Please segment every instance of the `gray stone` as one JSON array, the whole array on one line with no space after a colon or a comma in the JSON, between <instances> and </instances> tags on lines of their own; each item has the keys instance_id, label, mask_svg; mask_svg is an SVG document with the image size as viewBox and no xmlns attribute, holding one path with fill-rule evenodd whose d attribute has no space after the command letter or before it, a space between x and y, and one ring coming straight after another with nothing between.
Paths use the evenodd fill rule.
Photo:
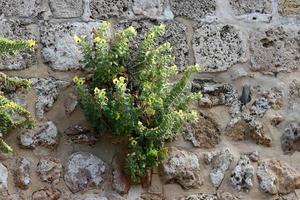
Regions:
<instances>
[{"instance_id":1,"label":"gray stone","mask_svg":"<svg viewBox=\"0 0 300 200\"><path fill-rule=\"evenodd\" d=\"M180 200L218 200L217 196L215 195L206 194L202 193L197 193L199 194L195 194L189 195L183 198L180 198Z\"/></svg>"},{"instance_id":2,"label":"gray stone","mask_svg":"<svg viewBox=\"0 0 300 200\"><path fill-rule=\"evenodd\" d=\"M279 0L278 3L278 11L281 16L293 16L300 15L300 1L298 0Z\"/></svg>"},{"instance_id":3,"label":"gray stone","mask_svg":"<svg viewBox=\"0 0 300 200\"><path fill-rule=\"evenodd\" d=\"M196 155L192 153L174 148L171 148L169 152L169 157L164 161L162 165L163 175L164 180L168 183L171 182L175 182L179 184L184 188L186 189L193 188L199 188L200 185L202 185L202 179L200 176L201 173L199 161Z\"/></svg>"},{"instance_id":4,"label":"gray stone","mask_svg":"<svg viewBox=\"0 0 300 200\"><path fill-rule=\"evenodd\" d=\"M64 180L69 189L74 193L90 188L95 188L93 187L100 188L104 181L103 177L107 169L107 165L101 159L97 157L92 154L83 152L78 152L72 154L69 158L65 168Z\"/></svg>"},{"instance_id":5,"label":"gray stone","mask_svg":"<svg viewBox=\"0 0 300 200\"><path fill-rule=\"evenodd\" d=\"M93 18L98 19L107 19L112 17L123 18L133 18L134 16L133 12L132 11L133 1L131 0L91 0L90 6L92 15Z\"/></svg>"},{"instance_id":6,"label":"gray stone","mask_svg":"<svg viewBox=\"0 0 300 200\"><path fill-rule=\"evenodd\" d=\"M34 192L32 195L32 200L56 200L60 199L61 193L58 189L50 187L46 187L42 189Z\"/></svg>"},{"instance_id":7,"label":"gray stone","mask_svg":"<svg viewBox=\"0 0 300 200\"><path fill-rule=\"evenodd\" d=\"M282 136L281 137L281 144L282 150L286 153L293 153L296 151L300 151L299 143L300 141L300 124L295 123L291 123L288 128L286 128Z\"/></svg>"},{"instance_id":8,"label":"gray stone","mask_svg":"<svg viewBox=\"0 0 300 200\"><path fill-rule=\"evenodd\" d=\"M57 18L71 18L80 17L83 13L83 4L82 0L71 0L73 1L67 0L50 0L50 6L54 17Z\"/></svg>"},{"instance_id":9,"label":"gray stone","mask_svg":"<svg viewBox=\"0 0 300 200\"><path fill-rule=\"evenodd\" d=\"M23 24L20 21L16 20L6 19L2 17L0 17L0 37L4 37L10 39L18 41L22 41L31 39L35 40L37 38L36 37L33 31L30 27ZM29 67L36 63L36 56L34 52L30 52L27 50L11 55L6 54L4 55L0 55L0 70L21 70Z\"/></svg>"},{"instance_id":10,"label":"gray stone","mask_svg":"<svg viewBox=\"0 0 300 200\"><path fill-rule=\"evenodd\" d=\"M97 22L91 22L87 23L77 22L71 23L62 23L50 24L46 23L40 26L41 38L41 42L43 46L42 50L42 54L45 62L48 63L53 70L64 71L78 69L82 68L83 64L82 62L83 58L81 49L74 39L74 35L87 36L87 38L91 38L91 33L93 28L97 28L100 24Z\"/></svg>"},{"instance_id":11,"label":"gray stone","mask_svg":"<svg viewBox=\"0 0 300 200\"><path fill-rule=\"evenodd\" d=\"M299 48L300 50L300 34L299 30L292 29L280 27L276 27L274 28L262 28L258 30L253 31L250 36L250 40L251 60L251 68L253 71L257 71L265 73L290 72L295 70L299 67L300 63Z\"/></svg>"},{"instance_id":12,"label":"gray stone","mask_svg":"<svg viewBox=\"0 0 300 200\"><path fill-rule=\"evenodd\" d=\"M31 130L27 130L21 133L19 137L21 145L26 148L35 148L38 146L42 146L50 148L58 144L58 131L54 123L50 121L48 122L39 124L32 129Z\"/></svg>"},{"instance_id":13,"label":"gray stone","mask_svg":"<svg viewBox=\"0 0 300 200\"><path fill-rule=\"evenodd\" d=\"M0 15L3 14L6 16L11 17L35 17L39 14L40 10L41 0L0 0Z\"/></svg>"},{"instance_id":14,"label":"gray stone","mask_svg":"<svg viewBox=\"0 0 300 200\"><path fill-rule=\"evenodd\" d=\"M146 18L164 20L172 20L174 16L167 2L167 0L154 0L150 1L146 0L135 0L133 4L133 8L132 8L135 15L144 17Z\"/></svg>"},{"instance_id":15,"label":"gray stone","mask_svg":"<svg viewBox=\"0 0 300 200\"><path fill-rule=\"evenodd\" d=\"M92 194L80 194L75 196L71 199L74 200L107 200L109 199L100 195Z\"/></svg>"},{"instance_id":16,"label":"gray stone","mask_svg":"<svg viewBox=\"0 0 300 200\"><path fill-rule=\"evenodd\" d=\"M275 199L273 200L299 200L299 199L295 193L289 193L291 194L283 195L282 195L278 197Z\"/></svg>"},{"instance_id":17,"label":"gray stone","mask_svg":"<svg viewBox=\"0 0 300 200\"><path fill-rule=\"evenodd\" d=\"M59 159L50 157L46 157L40 159L37 166L36 171L41 181L46 182L53 184L55 184L59 183L60 175L61 177L62 166Z\"/></svg>"},{"instance_id":18,"label":"gray stone","mask_svg":"<svg viewBox=\"0 0 300 200\"><path fill-rule=\"evenodd\" d=\"M79 103L77 95L76 95L72 93L71 94L70 93L64 103L65 113L65 114L69 116L74 112L77 107Z\"/></svg>"},{"instance_id":19,"label":"gray stone","mask_svg":"<svg viewBox=\"0 0 300 200\"><path fill-rule=\"evenodd\" d=\"M246 62L246 45L241 31L239 31L236 27L231 25L204 24L195 30L193 38L193 47L197 64L198 64L207 72L216 72L225 71L229 68L233 66L234 64Z\"/></svg>"},{"instance_id":20,"label":"gray stone","mask_svg":"<svg viewBox=\"0 0 300 200\"><path fill-rule=\"evenodd\" d=\"M237 164L233 170L231 174L230 181L231 183L237 191L248 191L252 188L253 184L252 182L254 174L254 168L250 160L247 156L241 156Z\"/></svg>"},{"instance_id":21,"label":"gray stone","mask_svg":"<svg viewBox=\"0 0 300 200\"><path fill-rule=\"evenodd\" d=\"M300 99L300 81L299 81L295 79L294 80L293 79L289 85L289 99L293 101L293 100Z\"/></svg>"},{"instance_id":22,"label":"gray stone","mask_svg":"<svg viewBox=\"0 0 300 200\"><path fill-rule=\"evenodd\" d=\"M217 197L218 195L218 200L238 200L241 199L232 194L228 192L218 192Z\"/></svg>"},{"instance_id":23,"label":"gray stone","mask_svg":"<svg viewBox=\"0 0 300 200\"><path fill-rule=\"evenodd\" d=\"M37 99L35 105L35 109L36 115L38 119L43 119L46 111L48 111L54 104L59 94L59 90L70 85L70 83L66 81L59 80L53 79L33 78L32 80L31 78L33 88L35 89L37 95Z\"/></svg>"},{"instance_id":24,"label":"gray stone","mask_svg":"<svg viewBox=\"0 0 300 200\"><path fill-rule=\"evenodd\" d=\"M266 112L266 111L270 109L269 103L267 99L263 97L256 99L252 106L250 110L251 110L251 115L256 115L262 117L263 117L263 116Z\"/></svg>"},{"instance_id":25,"label":"gray stone","mask_svg":"<svg viewBox=\"0 0 300 200\"><path fill-rule=\"evenodd\" d=\"M216 7L216 1L214 0L200 0L202 1L196 0L184 0L186 1L178 0L171 0L170 2L172 11L176 17L179 16L186 17L190 19L199 21L207 16L210 16L215 15Z\"/></svg>"},{"instance_id":26,"label":"gray stone","mask_svg":"<svg viewBox=\"0 0 300 200\"><path fill-rule=\"evenodd\" d=\"M8 171L6 167L0 162L0 194L7 191L8 187Z\"/></svg>"},{"instance_id":27,"label":"gray stone","mask_svg":"<svg viewBox=\"0 0 300 200\"><path fill-rule=\"evenodd\" d=\"M16 186L22 189L27 189L31 183L30 172L31 161L26 158L22 157L20 158L18 158L16 162L16 168L14 171L14 181Z\"/></svg>"},{"instance_id":28,"label":"gray stone","mask_svg":"<svg viewBox=\"0 0 300 200\"><path fill-rule=\"evenodd\" d=\"M124 170L124 166L126 165L126 154L118 153L120 154L115 155L113 159L112 166L113 170L112 174L113 178L113 182L112 186L114 190L115 191L121 195L128 194L129 191L131 186L131 182L130 177L126 174Z\"/></svg>"},{"instance_id":29,"label":"gray stone","mask_svg":"<svg viewBox=\"0 0 300 200\"><path fill-rule=\"evenodd\" d=\"M267 14L272 14L272 0L261 0L257 1L247 0L230 0L230 4L236 16L237 15L242 15L254 13Z\"/></svg>"}]
</instances>

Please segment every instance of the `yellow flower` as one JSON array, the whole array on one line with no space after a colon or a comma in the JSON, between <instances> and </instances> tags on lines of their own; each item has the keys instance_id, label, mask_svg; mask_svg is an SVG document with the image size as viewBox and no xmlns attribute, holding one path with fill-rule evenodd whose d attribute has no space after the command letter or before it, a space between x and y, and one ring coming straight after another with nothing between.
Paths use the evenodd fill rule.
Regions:
<instances>
[{"instance_id":1,"label":"yellow flower","mask_svg":"<svg viewBox=\"0 0 300 200\"><path fill-rule=\"evenodd\" d=\"M36 45L36 41L34 40L28 40L27 43L28 46L31 47L35 47Z\"/></svg>"},{"instance_id":2,"label":"yellow flower","mask_svg":"<svg viewBox=\"0 0 300 200\"><path fill-rule=\"evenodd\" d=\"M131 140L131 145L136 145L137 143L137 141L135 140Z\"/></svg>"},{"instance_id":3,"label":"yellow flower","mask_svg":"<svg viewBox=\"0 0 300 200\"><path fill-rule=\"evenodd\" d=\"M76 43L80 43L82 40L79 36L75 35L74 34L74 39Z\"/></svg>"}]
</instances>

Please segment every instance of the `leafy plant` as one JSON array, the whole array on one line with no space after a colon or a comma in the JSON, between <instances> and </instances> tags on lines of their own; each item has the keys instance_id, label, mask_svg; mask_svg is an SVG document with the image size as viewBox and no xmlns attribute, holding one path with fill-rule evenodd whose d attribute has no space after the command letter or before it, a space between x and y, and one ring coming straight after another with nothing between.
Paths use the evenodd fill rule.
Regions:
<instances>
[{"instance_id":1,"label":"leafy plant","mask_svg":"<svg viewBox=\"0 0 300 200\"><path fill-rule=\"evenodd\" d=\"M128 143L127 168L134 182L139 182L153 166L158 165L165 157L167 153L165 146L165 142L173 139L186 121L194 119L197 115L189 108L194 99L200 98L200 94L191 93L187 87L191 76L200 70L198 66L191 66L186 69L183 74L179 74L177 67L173 65L175 59L171 54L171 43L156 44L156 38L163 35L165 30L165 25L154 26L147 34L139 46L138 56L133 56L135 55L130 47L130 41L136 34L135 28L131 27L119 31L113 36L109 35L110 25L108 22L103 22L99 28L93 31L92 39L91 43L86 37L75 36L74 38L82 48L84 56L84 61L85 69L91 73L91 77L88 81L83 78L74 77L74 82L80 98L80 104L87 118L99 133L110 132L117 135L126 135L129 139ZM178 76L182 76L178 81L170 81Z\"/></svg>"},{"instance_id":2,"label":"leafy plant","mask_svg":"<svg viewBox=\"0 0 300 200\"><path fill-rule=\"evenodd\" d=\"M11 78L0 72L0 150L5 153L9 153L13 151L11 147L6 143L3 138L10 130L26 126L31 127L34 121L31 116L29 111L28 111L20 105L12 101L5 97L5 94L15 91L22 88L26 89L30 87L30 83L28 80L16 78ZM32 40L21 42L14 41L4 38L0 38L0 54L6 53L13 54L18 51L30 49L35 46L35 42Z\"/></svg>"}]
</instances>

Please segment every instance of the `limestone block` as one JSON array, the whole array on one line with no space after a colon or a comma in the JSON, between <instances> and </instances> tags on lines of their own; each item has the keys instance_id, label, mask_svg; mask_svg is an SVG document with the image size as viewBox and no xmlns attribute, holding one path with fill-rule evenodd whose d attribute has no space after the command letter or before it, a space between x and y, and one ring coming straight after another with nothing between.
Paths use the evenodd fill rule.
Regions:
<instances>
[{"instance_id":1,"label":"limestone block","mask_svg":"<svg viewBox=\"0 0 300 200\"><path fill-rule=\"evenodd\" d=\"M80 17L83 13L83 4L82 0L50 0L50 5L54 18L65 18Z\"/></svg>"},{"instance_id":2,"label":"limestone block","mask_svg":"<svg viewBox=\"0 0 300 200\"><path fill-rule=\"evenodd\" d=\"M39 14L41 6L41 0L0 0L0 15L3 14L6 16L23 17L35 17Z\"/></svg>"},{"instance_id":3,"label":"limestone block","mask_svg":"<svg viewBox=\"0 0 300 200\"><path fill-rule=\"evenodd\" d=\"M285 16L289 16L300 15L300 0L279 0L278 11L280 15Z\"/></svg>"},{"instance_id":4,"label":"limestone block","mask_svg":"<svg viewBox=\"0 0 300 200\"><path fill-rule=\"evenodd\" d=\"M272 0L260 0L256 1L250 0L230 0L230 4L232 8L235 15L242 15L254 13L267 14L271 14L272 12Z\"/></svg>"},{"instance_id":5,"label":"limestone block","mask_svg":"<svg viewBox=\"0 0 300 200\"><path fill-rule=\"evenodd\" d=\"M174 16L171 10L169 4L168 6L167 0L151 0L153 1L145 0L135 0L133 6L133 10L134 14L140 16L152 19L168 20L173 19Z\"/></svg>"}]
</instances>

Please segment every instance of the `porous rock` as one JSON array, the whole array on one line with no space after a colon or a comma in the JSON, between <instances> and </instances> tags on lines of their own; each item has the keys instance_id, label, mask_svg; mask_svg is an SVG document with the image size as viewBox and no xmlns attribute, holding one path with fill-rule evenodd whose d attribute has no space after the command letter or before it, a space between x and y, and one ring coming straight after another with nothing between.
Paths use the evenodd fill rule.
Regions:
<instances>
[{"instance_id":1,"label":"porous rock","mask_svg":"<svg viewBox=\"0 0 300 200\"><path fill-rule=\"evenodd\" d=\"M279 0L278 3L278 11L281 16L293 16L300 15L300 1L298 0Z\"/></svg>"},{"instance_id":2,"label":"porous rock","mask_svg":"<svg viewBox=\"0 0 300 200\"><path fill-rule=\"evenodd\" d=\"M8 187L8 170L0 161L0 194L7 191Z\"/></svg>"},{"instance_id":3,"label":"porous rock","mask_svg":"<svg viewBox=\"0 0 300 200\"><path fill-rule=\"evenodd\" d=\"M69 137L68 139L72 142L79 144L83 144L92 145L96 144L96 143L98 140L92 133L88 128L78 125L74 125L69 127L63 132Z\"/></svg>"},{"instance_id":4,"label":"porous rock","mask_svg":"<svg viewBox=\"0 0 300 200\"><path fill-rule=\"evenodd\" d=\"M113 17L122 18L133 18L134 16L133 12L132 11L133 1L131 0L91 0L90 6L92 15L93 18L98 19L105 19Z\"/></svg>"},{"instance_id":5,"label":"porous rock","mask_svg":"<svg viewBox=\"0 0 300 200\"><path fill-rule=\"evenodd\" d=\"M230 0L230 4L236 16L237 15L242 15L254 13L267 14L271 14L272 12L272 0L262 0L258 1L244 0Z\"/></svg>"},{"instance_id":6,"label":"porous rock","mask_svg":"<svg viewBox=\"0 0 300 200\"><path fill-rule=\"evenodd\" d=\"M295 123L291 123L288 128L286 128L282 136L281 137L281 144L282 150L286 153L293 153L296 151L300 151L300 145L299 147L300 141L300 124Z\"/></svg>"},{"instance_id":7,"label":"porous rock","mask_svg":"<svg viewBox=\"0 0 300 200\"><path fill-rule=\"evenodd\" d=\"M233 170L231 174L230 181L231 183L237 191L248 191L252 188L253 184L252 181L254 174L254 168L250 160L247 156L241 156L238 162Z\"/></svg>"},{"instance_id":8,"label":"porous rock","mask_svg":"<svg viewBox=\"0 0 300 200\"><path fill-rule=\"evenodd\" d=\"M8 0L10 1L4 0L0 0L0 15L3 14L8 17L17 17L15 16L22 17L36 17L39 13L40 12L41 0L21 0L23 1L17 0Z\"/></svg>"},{"instance_id":9,"label":"porous rock","mask_svg":"<svg viewBox=\"0 0 300 200\"><path fill-rule=\"evenodd\" d=\"M190 19L199 21L207 16L211 16L215 15L216 7L216 1L214 0L201 0L203 1L188 0L184 1L180 0L171 0L170 2L172 11L176 17L178 16L185 17Z\"/></svg>"},{"instance_id":10,"label":"porous rock","mask_svg":"<svg viewBox=\"0 0 300 200\"><path fill-rule=\"evenodd\" d=\"M85 23L81 22L65 23L48 23L46 22L40 26L41 38L41 42L43 46L42 50L42 54L45 62L48 63L53 70L64 71L78 69L82 68L82 63L83 57L81 49L74 39L74 35L87 36L89 39L93 28L97 28L100 24L97 22L91 22Z\"/></svg>"},{"instance_id":11,"label":"porous rock","mask_svg":"<svg viewBox=\"0 0 300 200\"><path fill-rule=\"evenodd\" d=\"M289 97L290 101L293 101L297 99L300 99L300 81L299 81L295 79L293 79L289 85Z\"/></svg>"},{"instance_id":12,"label":"porous rock","mask_svg":"<svg viewBox=\"0 0 300 200\"><path fill-rule=\"evenodd\" d=\"M36 171L41 181L46 182L53 184L57 184L59 181L61 175L62 167L62 166L59 159L51 157L46 157L40 159L37 165Z\"/></svg>"},{"instance_id":13,"label":"porous rock","mask_svg":"<svg viewBox=\"0 0 300 200\"><path fill-rule=\"evenodd\" d=\"M69 18L80 17L83 13L83 1L81 0L71 0L73 1L65 0L50 0L50 7L52 11L53 16L56 18Z\"/></svg>"},{"instance_id":14,"label":"porous rock","mask_svg":"<svg viewBox=\"0 0 300 200\"><path fill-rule=\"evenodd\" d=\"M203 67L203 70L207 72L216 72L225 71L229 68L238 63L242 63L247 60L246 55L246 45L243 36L242 32L234 26L230 25L210 24L202 24L199 28L195 30L193 37L193 47L195 55L196 63Z\"/></svg>"},{"instance_id":15,"label":"porous rock","mask_svg":"<svg viewBox=\"0 0 300 200\"><path fill-rule=\"evenodd\" d=\"M194 194L186 196L187 197L180 198L180 200L218 200L217 196L215 195L200 193L196 194Z\"/></svg>"},{"instance_id":16,"label":"porous rock","mask_svg":"<svg viewBox=\"0 0 300 200\"><path fill-rule=\"evenodd\" d=\"M300 63L299 52L299 43L300 34L299 30L284 28L280 26L279 27L269 28L262 28L258 30L253 31L250 36L250 41L251 59L251 70L256 71L266 73L290 72L295 70L299 67Z\"/></svg>"},{"instance_id":17,"label":"porous rock","mask_svg":"<svg viewBox=\"0 0 300 200\"><path fill-rule=\"evenodd\" d=\"M217 197L218 195L218 200L238 200L241 199L232 194L228 192L218 192Z\"/></svg>"},{"instance_id":18,"label":"porous rock","mask_svg":"<svg viewBox=\"0 0 300 200\"><path fill-rule=\"evenodd\" d=\"M113 171L112 173L113 177L113 189L118 193L122 195L127 194L130 188L131 184L130 177L125 173L124 169L124 165L126 165L126 159L125 161L126 155L120 153L116 155L115 155L113 159L112 165Z\"/></svg>"},{"instance_id":19,"label":"porous rock","mask_svg":"<svg viewBox=\"0 0 300 200\"><path fill-rule=\"evenodd\" d=\"M80 195L76 195L71 199L74 200L108 200L108 198L100 195L94 194L78 194Z\"/></svg>"},{"instance_id":20,"label":"porous rock","mask_svg":"<svg viewBox=\"0 0 300 200\"><path fill-rule=\"evenodd\" d=\"M280 160L270 159L266 159L259 163L258 167L257 168L257 175L259 183L260 188L265 192L272 194L287 194L294 191L295 189L299 189L300 187L300 173L294 168L289 165L285 162Z\"/></svg>"},{"instance_id":21,"label":"porous rock","mask_svg":"<svg viewBox=\"0 0 300 200\"><path fill-rule=\"evenodd\" d=\"M174 16L171 10L170 11L170 6L168 5L168 1L164 0L154 0L150 1L146 0L136 0L133 2L133 6L132 9L135 15L147 18L154 19L165 20L169 20L173 19Z\"/></svg>"},{"instance_id":22,"label":"porous rock","mask_svg":"<svg viewBox=\"0 0 300 200\"><path fill-rule=\"evenodd\" d=\"M169 155L167 159L162 163L162 171L163 177L165 182L175 182L179 184L184 188L186 189L193 188L199 188L200 185L202 185L202 179L200 176L201 173L199 161L196 155L192 153L174 148L169 149Z\"/></svg>"},{"instance_id":23,"label":"porous rock","mask_svg":"<svg viewBox=\"0 0 300 200\"><path fill-rule=\"evenodd\" d=\"M34 192L32 195L32 200L59 200L61 195L61 193L58 189L50 187L46 187L42 189Z\"/></svg>"},{"instance_id":24,"label":"porous rock","mask_svg":"<svg viewBox=\"0 0 300 200\"><path fill-rule=\"evenodd\" d=\"M50 148L58 144L58 132L57 128L53 122L49 120L49 122L39 124L32 129L22 132L19 137L21 145L26 148L36 148L37 146L41 146Z\"/></svg>"},{"instance_id":25,"label":"porous rock","mask_svg":"<svg viewBox=\"0 0 300 200\"><path fill-rule=\"evenodd\" d=\"M256 115L261 117L265 114L268 109L270 109L269 103L267 99L263 97L256 99L252 105L251 110L250 108L251 114L252 115Z\"/></svg>"},{"instance_id":26,"label":"porous rock","mask_svg":"<svg viewBox=\"0 0 300 200\"><path fill-rule=\"evenodd\" d=\"M27 189L31 183L30 172L31 161L24 157L23 157L16 159L16 168L14 171L14 181L16 186L22 189Z\"/></svg>"},{"instance_id":27,"label":"porous rock","mask_svg":"<svg viewBox=\"0 0 300 200\"><path fill-rule=\"evenodd\" d=\"M67 163L65 167L65 171L64 178L66 184L73 193L86 189L95 187L98 188L103 184L104 179L104 175L107 169L107 165L99 158L92 154L84 152L77 152L72 154L69 158Z\"/></svg>"}]
</instances>

